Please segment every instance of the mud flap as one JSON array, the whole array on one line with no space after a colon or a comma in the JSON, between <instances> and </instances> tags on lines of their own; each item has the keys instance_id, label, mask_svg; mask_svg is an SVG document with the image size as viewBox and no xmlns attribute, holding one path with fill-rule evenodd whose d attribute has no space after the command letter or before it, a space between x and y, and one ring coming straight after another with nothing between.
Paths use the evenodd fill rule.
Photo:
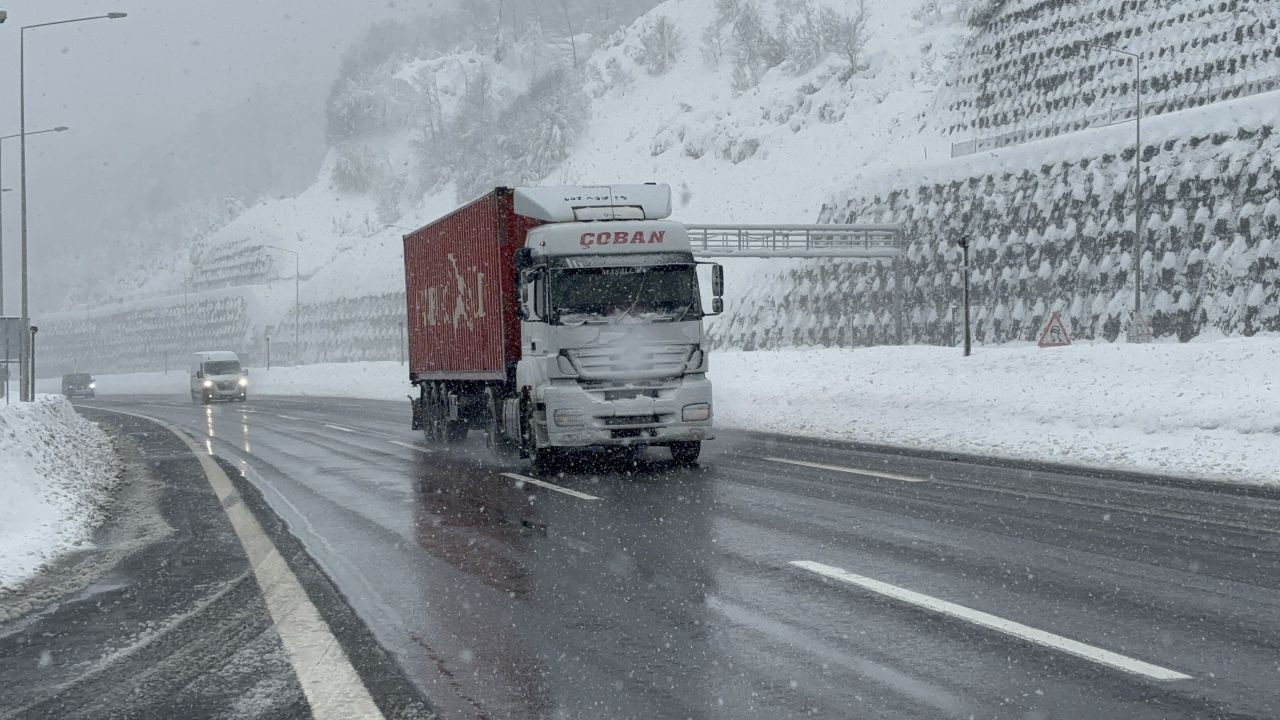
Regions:
<instances>
[{"instance_id":1,"label":"mud flap","mask_svg":"<svg viewBox=\"0 0 1280 720\"><path fill-rule=\"evenodd\" d=\"M416 399L411 396L407 396L411 404L411 412L412 416L411 425L411 429L415 431L423 430L425 426L425 410L421 399Z\"/></svg>"}]
</instances>

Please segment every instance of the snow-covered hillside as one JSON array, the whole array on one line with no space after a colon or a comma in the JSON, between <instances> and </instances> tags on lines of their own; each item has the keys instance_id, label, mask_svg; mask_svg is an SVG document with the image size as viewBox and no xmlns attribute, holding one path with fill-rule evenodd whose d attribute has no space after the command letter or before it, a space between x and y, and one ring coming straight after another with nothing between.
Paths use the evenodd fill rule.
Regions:
<instances>
[{"instance_id":1,"label":"snow-covered hillside","mask_svg":"<svg viewBox=\"0 0 1280 720\"><path fill-rule=\"evenodd\" d=\"M921 160L940 157L949 147L930 111L967 28L960 21L927 26L912 18L900 2L877 0L868 3L867 41L859 70L846 80L847 61L833 51L813 67L799 72L785 64L768 69L752 88L735 89L735 67L728 50L718 61L707 60L705 38L719 26L715 4L693 0L671 0L658 7L594 56L592 123L563 166L548 181L667 181L677 188L677 217L688 222L814 222L829 191L855 179L865 167L889 161ZM639 62L646 33L665 18L672 20L682 39L670 71L655 75ZM768 3L766 10L781 13L787 2Z\"/></svg>"},{"instance_id":2,"label":"snow-covered hillside","mask_svg":"<svg viewBox=\"0 0 1280 720\"><path fill-rule=\"evenodd\" d=\"M716 341L729 346L949 342L954 335L953 224L994 186L998 195L981 203L988 232L979 249L1005 263L979 269L980 340L995 342L1027 335L1040 307L1083 308L1072 318L1091 335L1112 338L1119 332L1131 257L1119 250L1131 205L1125 183L1127 131L1123 126L1078 132L1061 122L1039 143L952 159L953 144L975 129L1005 129L1008 108L1069 120L1125 105L1129 66L1078 56L1078 41L1119 42L1115 27L1158 57L1163 100L1145 112L1176 111L1167 88L1196 85L1196 107L1156 125L1171 128L1144 152L1177 156L1204 140L1177 128L1205 128L1215 141L1245 131L1269 148L1266 127L1236 128L1223 100L1264 90L1257 72L1273 65L1276 53L1266 39L1280 14L1276 5L1247 0L1222 8L1195 0L1116 8L1102 0L1067 9L1030 0L924 0L906 5L889 0L666 0L617 32L551 37L536 23L417 45L393 53L378 42L363 51L377 60L337 83L329 107L331 150L314 185L296 197L261 202L197 242L189 261L154 270L136 299L44 318L48 372L71 367L86 347L100 347L101 367L116 370L159 369L162 354L182 354L194 344L230 344L261 364L269 338L278 355L304 361L393 359L400 350L401 235L497 184L666 181L676 189L676 218L703 223L911 220L910 285L918 300L902 317L888 311L900 289L888 270L830 262L728 261L728 314L716 323ZM1081 265L1077 251L1053 245L1061 233L1089 234L1093 222L1028 226L1020 208L1032 201L1038 214L1065 212L1048 199L1067 204L1095 202L1099 237L1089 237L1089 296L1072 287L1052 297L996 297L1003 292L1036 293L1043 253L1017 249L1025 244L1052 249L1050 282L1072 283ZM1244 330L1179 299L1179 275L1150 293L1187 317L1158 320L1160 335ZM1041 157L1072 158L1078 174L1103 177L1084 196L1036 160ZM1234 206L1261 207L1230 179L1204 190L1204 202L1216 205L1229 192ZM1181 229L1173 198L1150 228L1192 234L1195 206ZM1228 143L1209 153L1216 168L1236 169L1249 144ZM299 252L302 313L293 313L291 250ZM1248 307L1254 280L1229 302ZM1247 193L1265 192L1269 182L1250 177ZM1180 248L1171 255L1179 274L1187 263ZM1039 64L1046 76L1026 76L1025 63ZM921 183L947 177L946 193ZM1027 98L1009 93L1025 75ZM222 319L202 335L210 309ZM1255 95L1248 106L1266 107L1268 95ZM1024 32L1035 42L1009 45ZM1010 143L1042 136L1027 131ZM1176 25L1176 39L1159 31Z\"/></svg>"},{"instance_id":3,"label":"snow-covered hillside","mask_svg":"<svg viewBox=\"0 0 1280 720\"><path fill-rule=\"evenodd\" d=\"M267 335L281 357L293 357L292 254L299 252L304 339L299 355L317 361L335 334L394 354L395 345L357 337L366 327L394 328L395 319L344 314L339 299L393 294L402 290L401 236L494 184L665 181L676 187L677 218L706 222L812 222L830 190L856 177L863 167L901 156L931 158L948 147L930 112L967 29L961 8L948 5L922 22L891 0L868 0L857 47L840 49L840 33L859 12L856 2L775 0L754 4L668 0L613 35L578 38L581 61L575 70L570 46L531 29L500 54L466 43L430 56L396 56L336 87L329 107L333 145L314 185L295 197L261 201L221 228L199 236L191 253L153 268L143 286L120 292L122 301L45 318L50 371L73 366L83 347L145 331L147 323L200 329L209 302L240 308L216 332L245 332L238 345L252 358L264 355ZM200 338L165 336L145 344L172 356ZM137 312L137 303L171 305L168 316ZM117 369L141 369L135 352ZM731 277L750 272L752 262L731 267ZM753 40L771 47L767 58L752 50Z\"/></svg>"}]
</instances>

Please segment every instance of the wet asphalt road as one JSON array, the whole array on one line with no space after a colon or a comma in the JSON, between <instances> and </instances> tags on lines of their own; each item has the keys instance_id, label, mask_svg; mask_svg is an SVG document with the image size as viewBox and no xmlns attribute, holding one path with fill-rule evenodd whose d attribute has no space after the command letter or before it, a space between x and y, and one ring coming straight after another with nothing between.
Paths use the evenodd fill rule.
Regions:
<instances>
[{"instance_id":1,"label":"wet asphalt road","mask_svg":"<svg viewBox=\"0 0 1280 720\"><path fill-rule=\"evenodd\" d=\"M408 428L406 402L255 398L248 403L198 407L181 398L99 398L88 405L141 412L188 430L255 485L400 668L443 717L472 718L939 718L1280 717L1280 497L1184 483L1157 483L872 451L844 445L720 430L697 469L676 468L663 450L649 451L637 465L596 457L536 485L501 473L530 474L526 466L489 460L477 432L459 449L432 448ZM1163 680L1014 636L987 625L867 588L879 581L1188 677ZM819 562L872 581L862 585L826 578L791 562Z\"/></svg>"}]
</instances>

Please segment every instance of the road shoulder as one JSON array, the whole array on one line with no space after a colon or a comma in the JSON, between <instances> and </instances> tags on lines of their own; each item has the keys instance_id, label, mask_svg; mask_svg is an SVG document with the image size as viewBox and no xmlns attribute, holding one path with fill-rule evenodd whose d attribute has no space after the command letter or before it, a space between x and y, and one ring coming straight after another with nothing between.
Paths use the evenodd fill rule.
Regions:
<instances>
[{"instance_id":1,"label":"road shoulder","mask_svg":"<svg viewBox=\"0 0 1280 720\"><path fill-rule=\"evenodd\" d=\"M95 548L64 558L27 589L0 602L0 675L6 680L0 718L182 717L187 718L309 718L313 715L245 551L198 461L181 439L154 422L135 416L86 409L82 412L109 432L127 470L110 517L95 538ZM325 617L369 688L386 717L407 718L431 717L430 711L297 543L279 550ZM237 484L240 495L275 543L291 537L252 488ZM220 467L230 478L240 475L224 464Z\"/></svg>"}]
</instances>

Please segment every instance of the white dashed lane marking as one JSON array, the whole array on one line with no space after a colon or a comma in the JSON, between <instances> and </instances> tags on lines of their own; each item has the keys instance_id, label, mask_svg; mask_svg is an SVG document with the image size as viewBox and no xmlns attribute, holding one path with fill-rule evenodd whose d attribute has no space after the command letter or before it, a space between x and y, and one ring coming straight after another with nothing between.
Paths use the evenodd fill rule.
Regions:
<instances>
[{"instance_id":1,"label":"white dashed lane marking","mask_svg":"<svg viewBox=\"0 0 1280 720\"><path fill-rule=\"evenodd\" d=\"M947 601L846 571L840 568L815 562L795 560L791 565L822 576L836 580L933 612L970 623L1119 670L1158 681L1173 681L1192 679L1189 675L1129 657Z\"/></svg>"},{"instance_id":2,"label":"white dashed lane marking","mask_svg":"<svg viewBox=\"0 0 1280 720\"><path fill-rule=\"evenodd\" d=\"M826 470L850 474L860 475L913 483L928 482L927 478L916 477L865 469L844 467L840 466L774 457L767 457L763 459L775 462Z\"/></svg>"},{"instance_id":3,"label":"white dashed lane marking","mask_svg":"<svg viewBox=\"0 0 1280 720\"><path fill-rule=\"evenodd\" d=\"M601 500L601 498L540 480L515 473L505 472L502 475L518 482L530 484L565 494L580 499L590 501L596 501Z\"/></svg>"}]
</instances>

